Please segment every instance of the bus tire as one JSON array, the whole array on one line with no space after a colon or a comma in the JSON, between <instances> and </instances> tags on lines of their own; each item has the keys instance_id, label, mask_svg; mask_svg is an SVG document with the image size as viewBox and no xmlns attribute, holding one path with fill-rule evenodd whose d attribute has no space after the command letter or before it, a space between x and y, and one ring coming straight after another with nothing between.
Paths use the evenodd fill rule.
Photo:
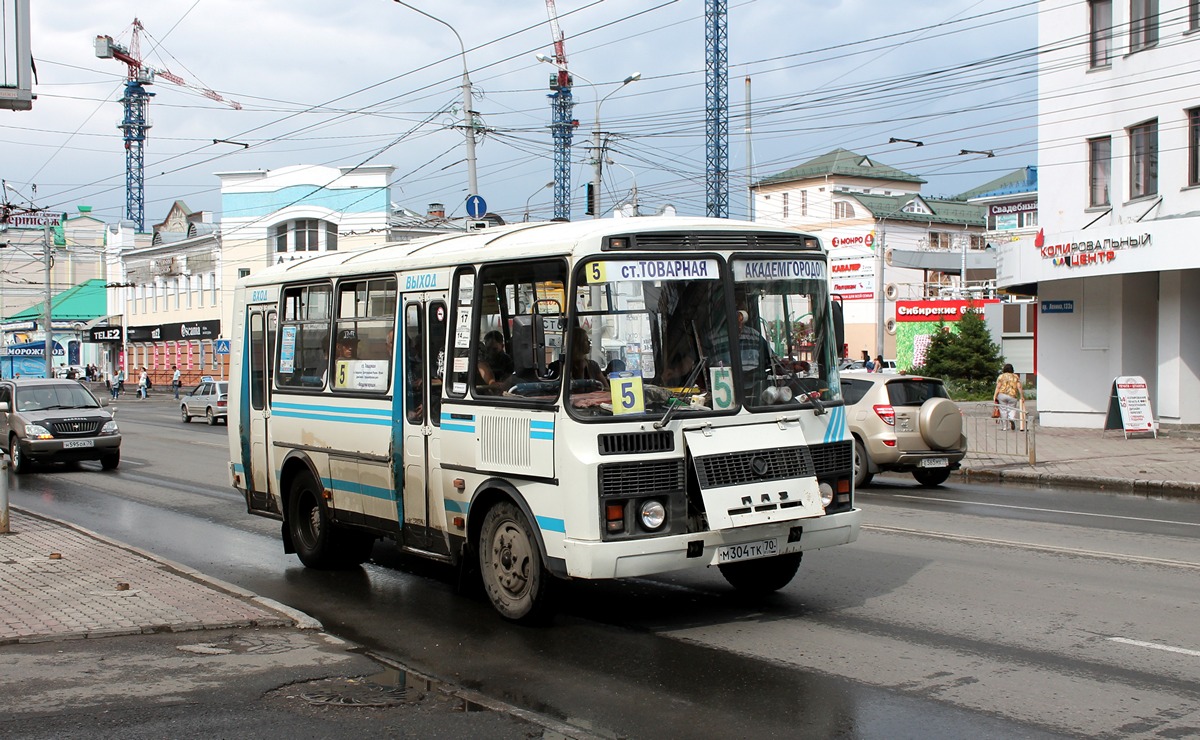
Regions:
<instances>
[{"instance_id":1,"label":"bus tire","mask_svg":"<svg viewBox=\"0 0 1200 740\"><path fill-rule=\"evenodd\" d=\"M794 577L802 560L802 553L792 553L772 557L740 562L720 564L718 568L728 583L739 591L749 595L760 596L772 593L786 586Z\"/></svg>"},{"instance_id":2,"label":"bus tire","mask_svg":"<svg viewBox=\"0 0 1200 740\"><path fill-rule=\"evenodd\" d=\"M504 500L489 509L482 524L478 549L480 570L485 591L494 608L506 619L518 622L533 622L545 617L547 610L548 575L543 566L534 533L525 516L515 504Z\"/></svg>"},{"instance_id":3,"label":"bus tire","mask_svg":"<svg viewBox=\"0 0 1200 740\"><path fill-rule=\"evenodd\" d=\"M293 481L289 501L288 524L295 552L305 566L316 569L327 569L336 567L340 564L336 556L334 528L326 511L321 489L309 473L296 475Z\"/></svg>"}]
</instances>

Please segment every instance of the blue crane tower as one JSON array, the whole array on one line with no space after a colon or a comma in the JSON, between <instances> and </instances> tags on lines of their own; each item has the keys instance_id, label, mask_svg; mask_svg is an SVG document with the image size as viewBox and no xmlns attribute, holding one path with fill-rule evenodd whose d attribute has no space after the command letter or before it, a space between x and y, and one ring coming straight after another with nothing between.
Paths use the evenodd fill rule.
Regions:
<instances>
[{"instance_id":1,"label":"blue crane tower","mask_svg":"<svg viewBox=\"0 0 1200 740\"><path fill-rule=\"evenodd\" d=\"M145 232L144 161L144 148L149 128L148 110L150 99L155 93L148 91L146 86L154 83L156 75L181 87L191 89L202 96L239 110L243 107L235 101L227 100L214 90L194 85L178 75L166 69L155 69L144 63L140 50L140 33L145 29L136 17L132 24L132 37L128 48L118 44L110 36L98 35L95 39L95 54L98 58L115 59L128 66L124 96L119 101L124 105L124 117L118 128L122 129L126 158L126 205L125 218L135 223L139 232Z\"/></svg>"},{"instance_id":2,"label":"blue crane tower","mask_svg":"<svg viewBox=\"0 0 1200 740\"><path fill-rule=\"evenodd\" d=\"M728 218L728 101L727 0L706 0L706 212L709 217Z\"/></svg>"},{"instance_id":3,"label":"blue crane tower","mask_svg":"<svg viewBox=\"0 0 1200 740\"><path fill-rule=\"evenodd\" d=\"M551 28L554 50L552 62L558 71L550 79L552 119L551 129L554 148L554 219L571 220L571 148L574 127L579 124L572 117L573 102L572 93L572 78L568 71L563 34L557 20L557 13L554 0L546 0L547 11Z\"/></svg>"},{"instance_id":4,"label":"blue crane tower","mask_svg":"<svg viewBox=\"0 0 1200 740\"><path fill-rule=\"evenodd\" d=\"M114 43L111 37L99 35L96 39L96 55L101 58L114 58L126 64L128 71L124 94L120 101L124 107L124 117L119 127L122 131L126 155L126 203L125 218L135 223L139 232L144 232L144 146L149 127L147 112L150 97L156 94L147 90L145 86L153 83L153 71L142 66L137 32L142 29L140 22L135 18L133 39L128 50Z\"/></svg>"}]
</instances>

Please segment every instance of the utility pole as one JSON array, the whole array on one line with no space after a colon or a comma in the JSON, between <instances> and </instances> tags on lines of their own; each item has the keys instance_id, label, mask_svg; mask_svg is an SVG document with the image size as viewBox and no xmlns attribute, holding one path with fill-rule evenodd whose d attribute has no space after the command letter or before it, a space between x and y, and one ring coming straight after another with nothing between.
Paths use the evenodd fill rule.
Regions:
<instances>
[{"instance_id":1,"label":"utility pole","mask_svg":"<svg viewBox=\"0 0 1200 740\"><path fill-rule=\"evenodd\" d=\"M53 356L52 352L53 340L51 327L52 315L51 266L51 227L48 220L44 226L43 237L44 279L45 286L44 307L44 347L46 378L53 378Z\"/></svg>"}]
</instances>

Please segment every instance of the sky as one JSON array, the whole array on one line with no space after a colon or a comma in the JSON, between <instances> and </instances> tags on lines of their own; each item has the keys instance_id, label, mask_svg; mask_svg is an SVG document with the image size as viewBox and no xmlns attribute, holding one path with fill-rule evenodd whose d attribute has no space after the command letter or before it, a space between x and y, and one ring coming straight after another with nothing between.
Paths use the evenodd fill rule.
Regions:
<instances>
[{"instance_id":1,"label":"sky","mask_svg":"<svg viewBox=\"0 0 1200 740\"><path fill-rule=\"evenodd\" d=\"M8 200L71 213L84 204L106 222L124 217L125 157L119 124L126 66L94 55L94 37L105 34L128 47L135 17L141 21L140 48L146 65L184 77L190 88L157 79L145 155L146 226L162 221L175 199L220 218L219 172L270 169L293 165L392 165L392 202L423 214L429 203L445 203L447 215L464 216L468 190L461 117L463 56L452 29L461 37L483 132L476 145L479 195L507 221L553 216L553 149L547 84L555 69L534 56L554 53L545 0L404 0L449 26L390 0L89 0L37 0L32 3L32 47L38 73L32 112L0 111L0 177L15 188ZM1036 161L1036 0L820 0L728 0L729 216L747 216L746 182L781 172L840 146L922 177L926 196L952 196ZM605 205L629 200L635 182L643 214L672 205L680 215L705 214L705 4L703 0L557 0L557 10L574 87L576 130L572 155L573 217L583 219L583 187L592 177L591 137L599 98L601 129L611 135L602 192ZM206 87L242 109L200 95ZM636 71L642 78L620 89L621 81Z\"/></svg>"}]
</instances>

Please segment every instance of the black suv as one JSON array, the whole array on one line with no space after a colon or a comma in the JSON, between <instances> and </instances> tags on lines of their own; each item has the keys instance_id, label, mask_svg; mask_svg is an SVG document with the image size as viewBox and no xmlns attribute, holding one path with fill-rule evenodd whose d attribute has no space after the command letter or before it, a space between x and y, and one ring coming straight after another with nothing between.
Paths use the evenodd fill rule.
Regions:
<instances>
[{"instance_id":1,"label":"black suv","mask_svg":"<svg viewBox=\"0 0 1200 740\"><path fill-rule=\"evenodd\" d=\"M62 461L99 460L105 470L115 469L120 463L121 435L112 414L106 408L107 400L99 401L86 387L76 380L31 378L27 379L7 379L0 382L0 433L5 442L14 472L20 474L28 471L32 463Z\"/></svg>"}]
</instances>

